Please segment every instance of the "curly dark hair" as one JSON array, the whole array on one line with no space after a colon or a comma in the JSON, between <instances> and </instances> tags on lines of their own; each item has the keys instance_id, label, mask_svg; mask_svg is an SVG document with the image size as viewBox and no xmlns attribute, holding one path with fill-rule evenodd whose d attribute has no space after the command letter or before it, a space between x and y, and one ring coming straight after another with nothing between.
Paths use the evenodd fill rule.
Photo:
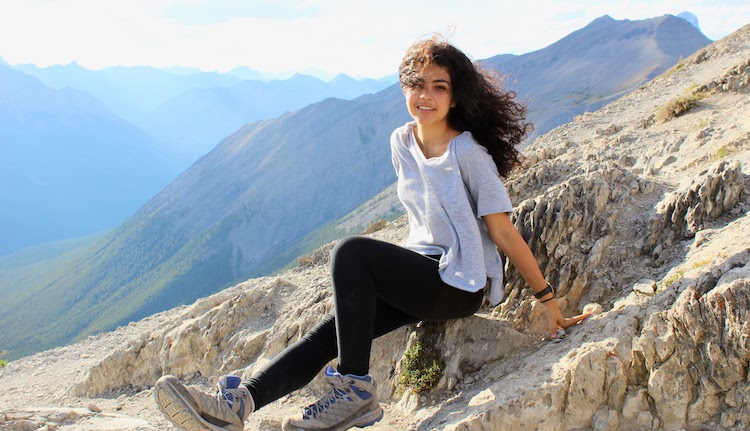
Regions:
<instances>
[{"instance_id":1,"label":"curly dark hair","mask_svg":"<svg viewBox=\"0 0 750 431\"><path fill-rule=\"evenodd\" d=\"M502 91L498 80L475 64L461 51L438 36L433 37L417 42L408 49L399 68L399 78L402 89L413 89L423 84L421 74L424 69L432 65L445 68L451 77L455 107L451 109L448 115L448 123L454 130L471 132L477 142L487 148L495 163L501 176L505 177L520 163L519 154L516 147L534 127L525 121L526 107L516 101L516 94L511 91Z\"/></svg>"}]
</instances>

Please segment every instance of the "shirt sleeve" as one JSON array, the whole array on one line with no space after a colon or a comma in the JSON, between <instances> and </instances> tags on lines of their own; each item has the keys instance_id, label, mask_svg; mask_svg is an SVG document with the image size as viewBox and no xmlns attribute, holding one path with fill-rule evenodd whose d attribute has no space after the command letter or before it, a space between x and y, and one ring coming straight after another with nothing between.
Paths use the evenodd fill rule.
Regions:
<instances>
[{"instance_id":1,"label":"shirt sleeve","mask_svg":"<svg viewBox=\"0 0 750 431\"><path fill-rule=\"evenodd\" d=\"M408 124L398 128L393 131L390 137L391 159L397 177L399 176L400 168L400 162L401 152L403 152L403 145L404 135L407 126Z\"/></svg>"},{"instance_id":2,"label":"shirt sleeve","mask_svg":"<svg viewBox=\"0 0 750 431\"><path fill-rule=\"evenodd\" d=\"M399 175L399 171L400 161L399 163L397 152L396 152L394 147L393 140L394 139L392 136L391 141L391 154L392 164L395 171L397 178Z\"/></svg>"},{"instance_id":3,"label":"shirt sleeve","mask_svg":"<svg viewBox=\"0 0 750 431\"><path fill-rule=\"evenodd\" d=\"M513 207L508 194L492 157L484 147L474 141L468 133L469 139L460 139L457 151L457 157L461 175L475 207L477 216L481 217L488 214L512 212Z\"/></svg>"}]
</instances>

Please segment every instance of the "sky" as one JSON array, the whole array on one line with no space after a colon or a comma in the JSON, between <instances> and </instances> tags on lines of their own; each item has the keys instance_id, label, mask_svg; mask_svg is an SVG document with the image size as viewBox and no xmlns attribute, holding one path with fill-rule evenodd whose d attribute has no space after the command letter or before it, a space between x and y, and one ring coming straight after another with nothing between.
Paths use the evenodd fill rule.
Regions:
<instances>
[{"instance_id":1,"label":"sky","mask_svg":"<svg viewBox=\"0 0 750 431\"><path fill-rule=\"evenodd\" d=\"M710 39L717 40L750 23L750 0L579 0L496 0L492 1L456 0L379 0L375 1L331 0L0 0L0 57L10 64L29 63L42 67L73 62L93 70L114 66L190 67L211 71L227 71L238 66L245 66L269 76L288 76L296 72L312 74L328 80L340 72L359 78L378 78L395 73L404 51L416 40L435 32L443 35L472 58L481 59L500 54L523 54L543 48L606 14L617 20L639 20L688 11L697 16L702 31Z\"/></svg>"}]
</instances>

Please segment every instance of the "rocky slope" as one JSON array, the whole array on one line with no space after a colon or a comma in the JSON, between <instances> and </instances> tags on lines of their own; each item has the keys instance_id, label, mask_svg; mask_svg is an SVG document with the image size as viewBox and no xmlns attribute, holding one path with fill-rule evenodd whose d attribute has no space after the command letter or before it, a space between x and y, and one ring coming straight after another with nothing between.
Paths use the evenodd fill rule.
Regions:
<instances>
[{"instance_id":1,"label":"rocky slope","mask_svg":"<svg viewBox=\"0 0 750 431\"><path fill-rule=\"evenodd\" d=\"M750 427L750 209L750 32L748 26L688 58L647 85L597 112L587 113L541 137L525 151L526 167L506 182L516 205L513 218L535 253L547 277L558 286L563 308L569 313L586 308L596 314L554 343L542 340L541 310L512 268L508 268L507 301L494 309L484 308L474 316L431 328L406 327L374 342L372 371L388 414L371 430L606 430L677 429L741 430ZM151 401L151 386L162 373L171 373L198 385L208 385L208 377L232 371L246 376L304 333L331 306L327 268L330 244L302 260L300 266L277 276L253 279L186 306L167 311L79 343L14 361L0 371L0 430L139 430L170 429ZM404 352L428 335L447 363L437 387L419 396L403 390L398 382ZM286 397L250 416L247 430L278 430L283 417L307 404L321 388L317 380L306 389ZM402 218L371 235L397 243L405 238L407 225ZM696 105L674 118L662 109L677 99L698 101Z\"/></svg>"}]
</instances>

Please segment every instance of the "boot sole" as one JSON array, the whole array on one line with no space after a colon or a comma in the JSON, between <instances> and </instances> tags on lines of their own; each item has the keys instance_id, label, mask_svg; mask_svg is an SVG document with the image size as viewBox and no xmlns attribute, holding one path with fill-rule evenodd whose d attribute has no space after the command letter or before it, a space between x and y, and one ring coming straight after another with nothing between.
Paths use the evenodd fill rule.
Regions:
<instances>
[{"instance_id":1,"label":"boot sole","mask_svg":"<svg viewBox=\"0 0 750 431\"><path fill-rule=\"evenodd\" d=\"M166 418L176 426L185 431L227 431L228 428L220 428L207 422L201 417L194 400L181 383L174 376L164 376L154 385L153 392L156 403L159 409Z\"/></svg>"},{"instance_id":2,"label":"boot sole","mask_svg":"<svg viewBox=\"0 0 750 431\"><path fill-rule=\"evenodd\" d=\"M359 418L359 420L353 425L359 428L364 428L372 425L381 420L384 416L384 412L378 404L378 408Z\"/></svg>"}]
</instances>

